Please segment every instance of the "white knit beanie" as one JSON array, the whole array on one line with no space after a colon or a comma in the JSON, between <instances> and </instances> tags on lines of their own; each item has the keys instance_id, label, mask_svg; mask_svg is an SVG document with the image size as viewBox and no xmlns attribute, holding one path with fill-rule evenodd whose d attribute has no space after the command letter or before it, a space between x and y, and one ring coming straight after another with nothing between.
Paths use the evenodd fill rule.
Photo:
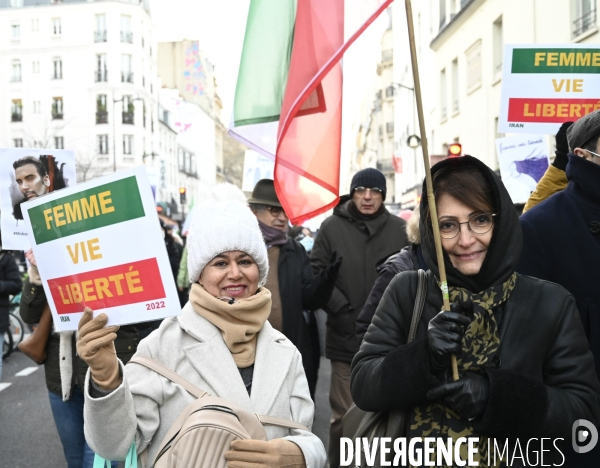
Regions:
<instances>
[{"instance_id":1,"label":"white knit beanie","mask_svg":"<svg viewBox=\"0 0 600 468\"><path fill-rule=\"evenodd\" d=\"M234 185L227 183L223 183L213 187L202 195L201 200L195 208L188 235L188 267L189 281L193 283L197 282L203 270L208 263L219 254L229 251L243 251L252 257L259 269L259 287L265 284L268 273L268 258L266 246L256 218L248 206L246 198L242 191Z\"/></svg>"}]
</instances>

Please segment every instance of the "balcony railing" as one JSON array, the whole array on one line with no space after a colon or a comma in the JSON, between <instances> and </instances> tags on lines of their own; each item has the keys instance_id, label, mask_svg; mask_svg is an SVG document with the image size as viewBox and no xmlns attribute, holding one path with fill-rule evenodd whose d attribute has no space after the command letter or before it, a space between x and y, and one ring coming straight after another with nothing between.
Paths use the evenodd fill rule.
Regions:
<instances>
[{"instance_id":1,"label":"balcony railing","mask_svg":"<svg viewBox=\"0 0 600 468\"><path fill-rule=\"evenodd\" d=\"M63 113L58 111L53 110L52 113L52 120L62 120L63 118Z\"/></svg>"},{"instance_id":2,"label":"balcony railing","mask_svg":"<svg viewBox=\"0 0 600 468\"><path fill-rule=\"evenodd\" d=\"M108 81L107 76L107 70L98 70L94 72L95 82L106 82Z\"/></svg>"},{"instance_id":3,"label":"balcony railing","mask_svg":"<svg viewBox=\"0 0 600 468\"><path fill-rule=\"evenodd\" d=\"M394 171L393 160L391 159L385 159L383 160L377 160L376 165L377 169L383 172L392 172Z\"/></svg>"},{"instance_id":4,"label":"balcony railing","mask_svg":"<svg viewBox=\"0 0 600 468\"><path fill-rule=\"evenodd\" d=\"M20 113L14 113L14 111L11 115L11 121L14 122L22 122L22 114Z\"/></svg>"},{"instance_id":5,"label":"balcony railing","mask_svg":"<svg viewBox=\"0 0 600 468\"><path fill-rule=\"evenodd\" d=\"M129 72L122 72L121 75L121 80L122 82L133 83L133 73Z\"/></svg>"},{"instance_id":6,"label":"balcony railing","mask_svg":"<svg viewBox=\"0 0 600 468\"><path fill-rule=\"evenodd\" d=\"M96 114L96 124L104 124L108 123L108 112L106 111L97 111Z\"/></svg>"},{"instance_id":7,"label":"balcony railing","mask_svg":"<svg viewBox=\"0 0 600 468\"><path fill-rule=\"evenodd\" d=\"M133 43L133 36L132 32L129 32L121 31L121 42L128 43Z\"/></svg>"},{"instance_id":8,"label":"balcony railing","mask_svg":"<svg viewBox=\"0 0 600 468\"><path fill-rule=\"evenodd\" d=\"M595 8L584 14L573 22L573 27L572 36L576 37L582 34L588 30L596 26L597 17L596 12Z\"/></svg>"},{"instance_id":9,"label":"balcony railing","mask_svg":"<svg viewBox=\"0 0 600 468\"><path fill-rule=\"evenodd\" d=\"M387 122L386 125L386 132L389 134L393 134L394 132L394 122Z\"/></svg>"},{"instance_id":10,"label":"balcony railing","mask_svg":"<svg viewBox=\"0 0 600 468\"><path fill-rule=\"evenodd\" d=\"M129 124L133 125L134 123L134 113L132 112L122 112L122 123L125 124Z\"/></svg>"},{"instance_id":11,"label":"balcony railing","mask_svg":"<svg viewBox=\"0 0 600 468\"><path fill-rule=\"evenodd\" d=\"M97 42L107 42L107 31L105 30L103 31L95 31L94 34L94 41Z\"/></svg>"},{"instance_id":12,"label":"balcony railing","mask_svg":"<svg viewBox=\"0 0 600 468\"><path fill-rule=\"evenodd\" d=\"M10 79L11 82L20 82L22 81L21 76L12 76Z\"/></svg>"}]
</instances>

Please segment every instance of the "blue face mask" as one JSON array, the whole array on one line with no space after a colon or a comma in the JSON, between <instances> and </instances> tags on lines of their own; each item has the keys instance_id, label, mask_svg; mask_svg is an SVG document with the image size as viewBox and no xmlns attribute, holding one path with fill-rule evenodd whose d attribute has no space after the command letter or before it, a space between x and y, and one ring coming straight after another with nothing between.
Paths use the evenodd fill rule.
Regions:
<instances>
[{"instance_id":1,"label":"blue face mask","mask_svg":"<svg viewBox=\"0 0 600 468\"><path fill-rule=\"evenodd\" d=\"M304 247L307 252L311 252L312 249L314 244L314 238L307 236L304 237L304 238L300 240L300 242Z\"/></svg>"}]
</instances>

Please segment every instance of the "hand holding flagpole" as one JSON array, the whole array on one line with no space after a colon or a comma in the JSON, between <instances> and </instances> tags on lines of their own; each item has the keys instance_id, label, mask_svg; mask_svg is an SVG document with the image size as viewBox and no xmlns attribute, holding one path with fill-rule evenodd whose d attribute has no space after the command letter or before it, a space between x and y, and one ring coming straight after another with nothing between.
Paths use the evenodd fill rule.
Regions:
<instances>
[{"instance_id":1,"label":"hand holding flagpole","mask_svg":"<svg viewBox=\"0 0 600 468\"><path fill-rule=\"evenodd\" d=\"M439 226L437 222L437 209L434 196L428 150L427 136L425 126L420 82L414 35L414 29L411 0L405 0L411 57L415 96L417 104L417 108L421 139L421 146L422 150L426 176L427 196L432 224L436 254L440 277L440 285L442 292L444 310L450 310L448 287L440 235ZM451 359L453 378L454 382L459 379L456 356L452 354Z\"/></svg>"}]
</instances>

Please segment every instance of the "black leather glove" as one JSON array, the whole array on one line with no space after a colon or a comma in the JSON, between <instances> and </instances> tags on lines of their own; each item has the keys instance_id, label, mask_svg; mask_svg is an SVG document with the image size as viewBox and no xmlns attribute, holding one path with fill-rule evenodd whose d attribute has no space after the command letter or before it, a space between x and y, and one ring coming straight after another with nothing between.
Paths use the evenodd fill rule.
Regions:
<instances>
[{"instance_id":1,"label":"black leather glove","mask_svg":"<svg viewBox=\"0 0 600 468\"><path fill-rule=\"evenodd\" d=\"M471 320L470 318L458 312L459 308L457 304L451 303L451 311L441 311L429 322L427 334L430 359L430 369L435 376L447 369L450 363L450 354L460 354L462 351L462 341L466 326L470 324Z\"/></svg>"},{"instance_id":2,"label":"black leather glove","mask_svg":"<svg viewBox=\"0 0 600 468\"><path fill-rule=\"evenodd\" d=\"M326 268L323 272L323 277L326 281L330 283L334 283L337 277L343 258L341 257L337 258L337 253L335 250L331 255L329 262Z\"/></svg>"},{"instance_id":3,"label":"black leather glove","mask_svg":"<svg viewBox=\"0 0 600 468\"><path fill-rule=\"evenodd\" d=\"M445 405L453 410L463 418L472 419L480 417L484 414L487 404L489 396L489 381L487 376L472 372L466 372L458 381L450 382L442 385L431 390L427 393L427 398L431 401L441 399Z\"/></svg>"},{"instance_id":4,"label":"black leather glove","mask_svg":"<svg viewBox=\"0 0 600 468\"><path fill-rule=\"evenodd\" d=\"M556 157L552 164L554 166L562 171L566 171L566 167L568 160L567 154L570 152L568 142L567 135L567 131L569 127L574 123L572 122L564 122L561 126L556 136L556 149L555 153Z\"/></svg>"}]
</instances>

